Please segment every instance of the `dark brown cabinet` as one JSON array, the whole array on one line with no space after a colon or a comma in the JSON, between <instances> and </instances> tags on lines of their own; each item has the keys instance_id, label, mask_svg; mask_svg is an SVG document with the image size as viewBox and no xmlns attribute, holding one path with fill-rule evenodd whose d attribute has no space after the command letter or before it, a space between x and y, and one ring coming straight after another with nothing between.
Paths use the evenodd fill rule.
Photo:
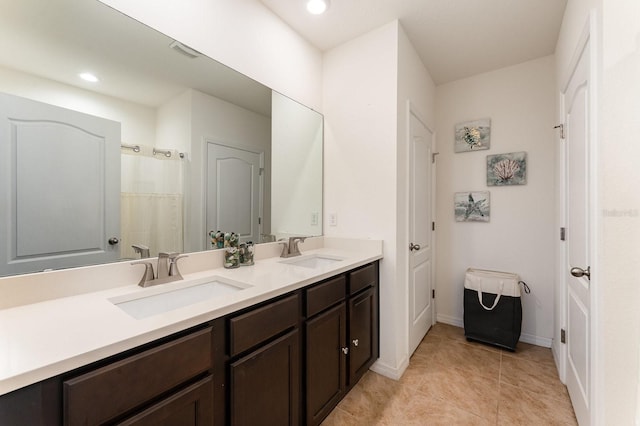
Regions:
<instances>
[{"instance_id":1,"label":"dark brown cabinet","mask_svg":"<svg viewBox=\"0 0 640 426\"><path fill-rule=\"evenodd\" d=\"M361 378L378 356L378 343L376 291L373 287L354 297L349 300L349 384L353 385Z\"/></svg>"},{"instance_id":2,"label":"dark brown cabinet","mask_svg":"<svg viewBox=\"0 0 640 426\"><path fill-rule=\"evenodd\" d=\"M0 397L0 425L96 425L105 424L183 426L194 425L318 425L326 417L376 360L379 352L378 295L378 261L369 264L190 329L15 391Z\"/></svg>"},{"instance_id":3,"label":"dark brown cabinet","mask_svg":"<svg viewBox=\"0 0 640 426\"><path fill-rule=\"evenodd\" d=\"M140 413L116 424L123 426L188 426L213 425L213 406L211 402L213 398L213 393L212 376L207 377L177 392L146 409Z\"/></svg>"},{"instance_id":4,"label":"dark brown cabinet","mask_svg":"<svg viewBox=\"0 0 640 426\"><path fill-rule=\"evenodd\" d=\"M170 420L176 418L184 418L189 412L198 418L212 419L212 387L210 379L202 381L195 389L185 389L195 378L209 374L212 366L212 328L208 327L147 350L63 381L63 424L68 426L81 425L93 425L123 421L127 424L149 424L146 419L153 419L158 424L172 424ZM166 419L168 423L162 423L159 419ZM131 423L129 418L138 420ZM146 408L152 403L153 408ZM145 414L138 416L144 410Z\"/></svg>"},{"instance_id":5,"label":"dark brown cabinet","mask_svg":"<svg viewBox=\"0 0 640 426\"><path fill-rule=\"evenodd\" d=\"M306 290L307 319L305 323L305 375L306 379L305 396L306 425L318 425L328 415L343 397L357 382L378 357L378 310L377 289L378 273L376 262L342 276L311 287Z\"/></svg>"},{"instance_id":6,"label":"dark brown cabinet","mask_svg":"<svg viewBox=\"0 0 640 426\"><path fill-rule=\"evenodd\" d=\"M234 426L271 425L300 425L300 393L301 374L300 335L299 326L301 318L300 291L273 301L268 302L228 317L226 328L229 338L228 360L226 364L225 373L228 377L227 392L228 403L226 404L227 418L221 415L219 420Z\"/></svg>"},{"instance_id":7,"label":"dark brown cabinet","mask_svg":"<svg viewBox=\"0 0 640 426\"><path fill-rule=\"evenodd\" d=\"M305 327L306 331L306 424L311 425L319 424L331 411L343 397L346 392L346 372L347 364L346 329L347 319L345 302L341 302L340 304L306 321Z\"/></svg>"},{"instance_id":8,"label":"dark brown cabinet","mask_svg":"<svg viewBox=\"0 0 640 426\"><path fill-rule=\"evenodd\" d=\"M300 372L299 333L296 329L229 365L229 388L230 424L239 426L268 425L299 425Z\"/></svg>"}]
</instances>

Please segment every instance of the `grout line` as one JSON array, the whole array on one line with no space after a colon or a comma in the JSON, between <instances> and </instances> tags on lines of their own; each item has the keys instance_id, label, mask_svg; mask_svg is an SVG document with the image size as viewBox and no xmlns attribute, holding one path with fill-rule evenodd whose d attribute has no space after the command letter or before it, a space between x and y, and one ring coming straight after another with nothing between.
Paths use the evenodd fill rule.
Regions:
<instances>
[{"instance_id":1,"label":"grout line","mask_svg":"<svg viewBox=\"0 0 640 426\"><path fill-rule=\"evenodd\" d=\"M495 422L496 426L498 425L500 408L502 397L502 389L501 391L502 385L501 381L502 379L502 364L503 354L501 351L500 354L499 370L498 377L498 398L496 410L496 417Z\"/></svg>"}]
</instances>

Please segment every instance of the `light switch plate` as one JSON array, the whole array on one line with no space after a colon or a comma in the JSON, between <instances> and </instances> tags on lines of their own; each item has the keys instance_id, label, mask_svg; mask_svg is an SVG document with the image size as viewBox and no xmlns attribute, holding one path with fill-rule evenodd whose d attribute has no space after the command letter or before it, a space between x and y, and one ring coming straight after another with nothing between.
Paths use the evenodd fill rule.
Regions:
<instances>
[{"instance_id":1,"label":"light switch plate","mask_svg":"<svg viewBox=\"0 0 640 426\"><path fill-rule=\"evenodd\" d=\"M337 226L337 214L335 213L330 213L329 216L329 226Z\"/></svg>"}]
</instances>

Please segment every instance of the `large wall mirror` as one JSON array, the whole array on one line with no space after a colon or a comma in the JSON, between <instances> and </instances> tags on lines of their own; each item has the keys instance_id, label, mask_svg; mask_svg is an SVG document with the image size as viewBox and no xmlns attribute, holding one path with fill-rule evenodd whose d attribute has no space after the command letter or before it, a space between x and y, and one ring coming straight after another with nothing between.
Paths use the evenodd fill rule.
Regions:
<instances>
[{"instance_id":1,"label":"large wall mirror","mask_svg":"<svg viewBox=\"0 0 640 426\"><path fill-rule=\"evenodd\" d=\"M209 231L237 232L243 241L266 242L293 235L322 235L322 164L323 118L318 113L286 97L95 0L0 0L0 187L0 276L153 256L162 251L192 252L211 249ZM92 73L99 81L81 80L80 73Z\"/></svg>"}]
</instances>

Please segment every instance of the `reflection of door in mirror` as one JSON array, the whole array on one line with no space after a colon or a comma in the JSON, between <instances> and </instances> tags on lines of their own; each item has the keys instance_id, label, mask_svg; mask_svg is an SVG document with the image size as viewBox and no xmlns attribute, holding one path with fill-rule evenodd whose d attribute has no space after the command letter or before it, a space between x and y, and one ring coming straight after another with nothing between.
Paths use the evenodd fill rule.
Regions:
<instances>
[{"instance_id":1,"label":"reflection of door in mirror","mask_svg":"<svg viewBox=\"0 0 640 426\"><path fill-rule=\"evenodd\" d=\"M0 94L0 196L3 201L0 210L0 241L6 242L0 246L0 275L39 271L50 268L68 267L113 261L119 258L120 215L119 210L120 184L120 123L11 95Z\"/></svg>"},{"instance_id":2,"label":"reflection of door in mirror","mask_svg":"<svg viewBox=\"0 0 640 426\"><path fill-rule=\"evenodd\" d=\"M258 243L262 228L261 222L263 199L263 185L262 172L264 168L264 153L262 152L226 146L208 141L207 146L207 230L212 231L233 232L239 235L241 242L251 241Z\"/></svg>"}]
</instances>

